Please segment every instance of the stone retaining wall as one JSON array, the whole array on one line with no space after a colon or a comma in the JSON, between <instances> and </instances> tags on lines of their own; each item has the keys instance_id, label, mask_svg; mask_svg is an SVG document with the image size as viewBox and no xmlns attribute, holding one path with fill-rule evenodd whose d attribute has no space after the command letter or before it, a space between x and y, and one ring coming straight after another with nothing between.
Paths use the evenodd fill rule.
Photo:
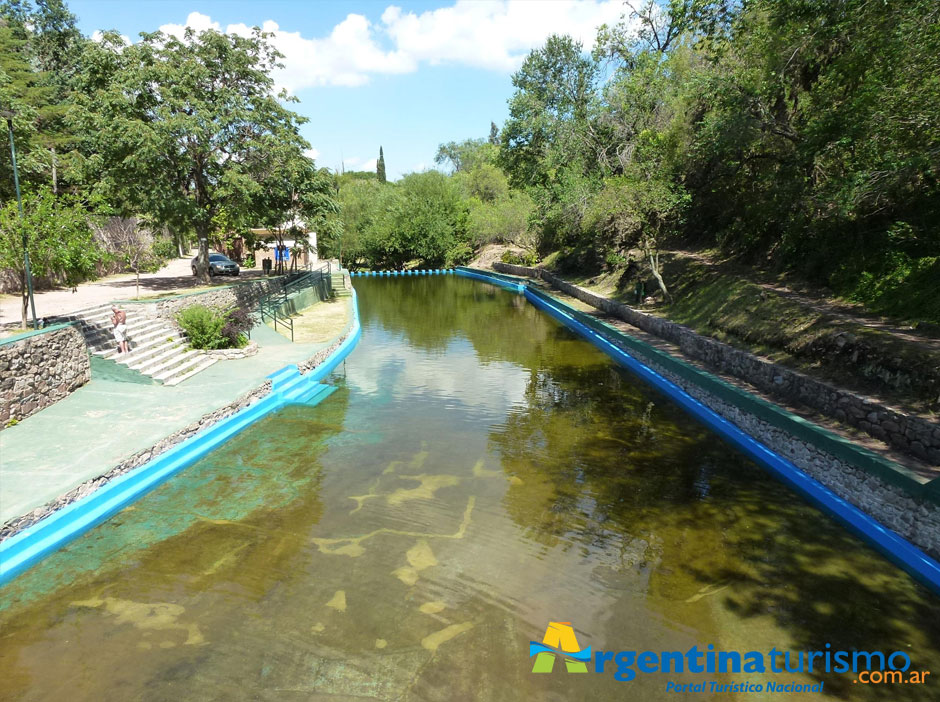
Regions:
<instances>
[{"instance_id":1,"label":"stone retaining wall","mask_svg":"<svg viewBox=\"0 0 940 702\"><path fill-rule=\"evenodd\" d=\"M152 446L137 453L126 459L103 475L87 481L56 499L24 515L9 521L0 528L0 541L10 537L63 507L84 497L93 492L106 483L155 458L164 452L201 431L232 415L267 395L272 390L272 382L269 379L256 388L244 394L231 403L204 415L194 422L169 435ZM313 357L299 365L301 372L305 373L323 362L348 336L350 329L348 329L328 347L316 352Z\"/></svg>"},{"instance_id":2,"label":"stone retaining wall","mask_svg":"<svg viewBox=\"0 0 940 702\"><path fill-rule=\"evenodd\" d=\"M193 305L201 305L222 309L238 306L251 309L259 298L271 292L282 291L287 277L278 276L195 293L150 301L127 303L147 317L166 319L175 323L177 314L182 310Z\"/></svg>"},{"instance_id":3,"label":"stone retaining wall","mask_svg":"<svg viewBox=\"0 0 940 702\"><path fill-rule=\"evenodd\" d=\"M644 364L683 389L689 394L789 461L834 492L933 557L940 560L940 505L914 496L900 487L888 483L862 469L857 468L728 402L723 401L691 381L670 372L648 359L643 359Z\"/></svg>"},{"instance_id":4,"label":"stone retaining wall","mask_svg":"<svg viewBox=\"0 0 940 702\"><path fill-rule=\"evenodd\" d=\"M498 271L515 275L540 278L561 291L640 329L678 345L686 356L701 361L710 367L745 381L771 396L799 402L837 420L860 429L877 439L933 465L940 465L940 425L918 416L906 415L886 407L877 402L779 365L695 332L687 327L663 318L647 314L574 285L544 270L495 262L492 267Z\"/></svg>"},{"instance_id":5,"label":"stone retaining wall","mask_svg":"<svg viewBox=\"0 0 940 702\"><path fill-rule=\"evenodd\" d=\"M20 338L0 342L0 431L12 420L18 421L64 398L89 381L91 376L89 356L84 339L79 331L70 325L59 325L25 335Z\"/></svg>"}]
</instances>

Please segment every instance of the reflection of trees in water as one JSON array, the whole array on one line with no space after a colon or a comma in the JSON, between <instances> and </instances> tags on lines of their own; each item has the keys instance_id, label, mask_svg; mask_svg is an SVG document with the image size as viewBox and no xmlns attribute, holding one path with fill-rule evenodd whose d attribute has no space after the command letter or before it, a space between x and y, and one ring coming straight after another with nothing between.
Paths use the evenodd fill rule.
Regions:
<instances>
[{"instance_id":1,"label":"reflection of trees in water","mask_svg":"<svg viewBox=\"0 0 940 702\"><path fill-rule=\"evenodd\" d=\"M525 396L526 404L490 433L491 445L500 451L504 472L519 479L511 482L505 500L506 510L527 536L549 547L576 545L586 550L604 549L611 553L630 545L632 566L652 567L649 604L678 622L701 614L701 598L712 598L732 617L755 620L756 633L764 626L758 618L769 618L792 638L792 650L831 650L908 651L916 669L940 669L940 619L935 598L892 565L698 425L610 365L589 363L532 370ZM923 687L853 685L851 675L821 675L830 694L878 699L923 699Z\"/></svg>"},{"instance_id":2,"label":"reflection of trees in water","mask_svg":"<svg viewBox=\"0 0 940 702\"><path fill-rule=\"evenodd\" d=\"M427 351L443 351L454 338L469 339L482 361L505 360L525 365L533 359L537 359L540 345L558 326L518 296L484 283L448 275L409 278L379 279L357 278L355 285L359 296L360 316L363 327L379 325L389 332L403 336L411 345Z\"/></svg>"}]
</instances>

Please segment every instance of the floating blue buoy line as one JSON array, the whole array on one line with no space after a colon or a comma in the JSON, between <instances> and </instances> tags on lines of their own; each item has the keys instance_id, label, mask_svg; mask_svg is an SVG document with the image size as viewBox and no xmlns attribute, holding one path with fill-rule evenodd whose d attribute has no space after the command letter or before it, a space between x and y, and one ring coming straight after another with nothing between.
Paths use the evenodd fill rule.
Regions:
<instances>
[{"instance_id":1,"label":"floating blue buoy line","mask_svg":"<svg viewBox=\"0 0 940 702\"><path fill-rule=\"evenodd\" d=\"M444 269L416 269L394 270L368 271L356 271L350 272L350 277L371 277L398 276L427 275L431 275L454 274L456 269L450 268Z\"/></svg>"}]
</instances>

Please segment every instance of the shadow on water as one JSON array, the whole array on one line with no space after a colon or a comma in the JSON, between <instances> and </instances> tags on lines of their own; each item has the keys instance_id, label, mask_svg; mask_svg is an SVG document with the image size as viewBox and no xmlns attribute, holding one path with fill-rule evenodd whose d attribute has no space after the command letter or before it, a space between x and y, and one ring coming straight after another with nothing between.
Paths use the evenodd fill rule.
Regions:
<instances>
[{"instance_id":1,"label":"shadow on water","mask_svg":"<svg viewBox=\"0 0 940 702\"><path fill-rule=\"evenodd\" d=\"M501 456L503 470L520 482L505 494L506 511L531 538L549 547L614 550L621 544L633 544L629 566L648 571L648 604L679 622L688 606L707 601L720 604L727 616L754 630L735 640L719 632L723 650L759 650L760 631L771 625L789 640L768 642L780 651L839 651L903 651L912 658L911 670L936 670L940 664L940 619L936 600L928 591L745 458L687 418L654 391L636 385L624 371L602 364L556 366L550 374L533 371L526 389L525 403L489 434L491 443ZM818 667L809 677L825 681L826 695L847 699L924 700L924 686L868 685L862 690L853 675L819 672ZM621 641L620 646L643 648L635 639Z\"/></svg>"}]
</instances>

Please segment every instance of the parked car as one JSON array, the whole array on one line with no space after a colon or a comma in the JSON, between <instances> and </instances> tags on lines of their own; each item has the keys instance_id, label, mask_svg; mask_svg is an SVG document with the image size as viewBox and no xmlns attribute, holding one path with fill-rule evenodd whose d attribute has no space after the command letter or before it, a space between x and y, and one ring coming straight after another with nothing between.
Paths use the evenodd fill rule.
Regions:
<instances>
[{"instance_id":1,"label":"parked car","mask_svg":"<svg viewBox=\"0 0 940 702\"><path fill-rule=\"evenodd\" d=\"M240 272L239 265L224 255L217 253L209 253L209 275L227 275L238 276ZM193 276L197 275L197 271L196 264L197 258L193 258L191 264Z\"/></svg>"}]
</instances>

